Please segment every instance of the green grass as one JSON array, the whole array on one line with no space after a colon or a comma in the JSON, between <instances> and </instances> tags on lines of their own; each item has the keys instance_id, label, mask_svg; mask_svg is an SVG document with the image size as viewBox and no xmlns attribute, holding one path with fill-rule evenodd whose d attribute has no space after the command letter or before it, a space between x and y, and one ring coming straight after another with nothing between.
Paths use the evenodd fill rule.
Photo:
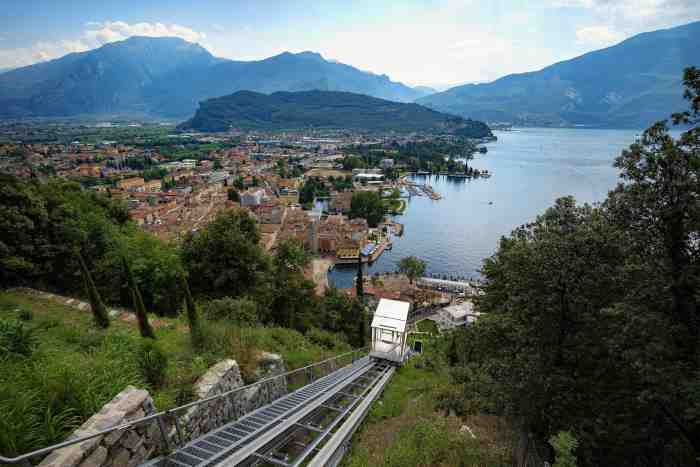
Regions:
<instances>
[{"instance_id":1,"label":"green grass","mask_svg":"<svg viewBox=\"0 0 700 467\"><path fill-rule=\"evenodd\" d=\"M440 355L445 342L438 338L425 340L425 354L414 358L396 372L381 398L374 404L360 430L354 437L352 446L342 465L346 467L382 466L387 467L417 467L440 466L444 467L469 466L510 466L510 448L502 439L503 426L496 420L485 417L475 417L464 419L454 416L446 416L444 412L437 410L437 402L440 394L450 387L450 379ZM476 434L476 438L459 430L466 422Z\"/></svg>"},{"instance_id":2,"label":"green grass","mask_svg":"<svg viewBox=\"0 0 700 467\"><path fill-rule=\"evenodd\" d=\"M440 333L435 322L431 320L426 320L421 321L416 324L418 331L422 332L426 332L436 336Z\"/></svg>"},{"instance_id":3,"label":"green grass","mask_svg":"<svg viewBox=\"0 0 700 467\"><path fill-rule=\"evenodd\" d=\"M142 341L134 323L113 320L108 330L97 330L89 313L18 292L0 292L0 319L21 322L32 329L38 344L32 356L11 355L0 359L2 382L0 392L0 455L13 456L60 441L128 385L149 389L159 410L166 409L192 400L192 384L212 365L225 358L238 360L246 381L253 381L260 351L279 353L290 370L349 350L349 346L339 341L331 347L315 344L297 331L280 328L260 328L239 329L225 322L207 323L205 349L193 350L188 328L184 318L152 318L157 337L157 344L168 357L164 383L156 388L149 386L139 366L138 354Z\"/></svg>"}]
</instances>

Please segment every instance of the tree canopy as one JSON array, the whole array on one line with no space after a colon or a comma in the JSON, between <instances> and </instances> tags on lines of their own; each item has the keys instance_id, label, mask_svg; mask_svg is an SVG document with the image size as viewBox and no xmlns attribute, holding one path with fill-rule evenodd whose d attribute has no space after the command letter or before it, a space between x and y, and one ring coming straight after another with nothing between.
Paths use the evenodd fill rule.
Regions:
<instances>
[{"instance_id":1,"label":"tree canopy","mask_svg":"<svg viewBox=\"0 0 700 467\"><path fill-rule=\"evenodd\" d=\"M402 273L408 277L411 284L417 278L421 277L425 272L427 266L426 262L414 256L408 256L400 260L398 266L398 272Z\"/></svg>"},{"instance_id":2,"label":"tree canopy","mask_svg":"<svg viewBox=\"0 0 700 467\"><path fill-rule=\"evenodd\" d=\"M259 285L264 282L271 267L269 259L259 245L260 236L255 219L242 209L227 210L219 215L209 224L197 232L190 232L184 240L182 247L183 264L187 271L192 292L196 294L203 294L213 297L231 296L235 297L250 293Z\"/></svg>"},{"instance_id":3,"label":"tree canopy","mask_svg":"<svg viewBox=\"0 0 700 467\"><path fill-rule=\"evenodd\" d=\"M362 218L366 219L370 227L376 227L383 219L385 207L379 193L364 191L354 192L351 199L351 207L349 215L350 218Z\"/></svg>"},{"instance_id":4,"label":"tree canopy","mask_svg":"<svg viewBox=\"0 0 700 467\"><path fill-rule=\"evenodd\" d=\"M577 205L573 197L562 198L532 222L503 237L495 254L483 262L483 295L476 300L482 317L466 331L456 377L464 386L464 402L469 409L508 415L521 431L520 458L541 447L560 432L568 432L574 437L578 465L697 465L700 456L700 366L697 296L700 291L700 252L697 241L700 230L700 131L698 127L698 71L690 68L685 75L686 94L692 108L675 119L691 126L674 140L665 121L652 126L614 161L622 181L599 206Z\"/></svg>"}]
</instances>

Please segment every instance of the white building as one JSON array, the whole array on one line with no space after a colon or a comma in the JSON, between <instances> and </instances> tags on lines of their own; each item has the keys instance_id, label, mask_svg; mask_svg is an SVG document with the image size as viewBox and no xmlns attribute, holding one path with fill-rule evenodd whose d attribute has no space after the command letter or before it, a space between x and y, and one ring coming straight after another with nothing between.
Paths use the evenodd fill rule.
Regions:
<instances>
[{"instance_id":1,"label":"white building","mask_svg":"<svg viewBox=\"0 0 700 467\"><path fill-rule=\"evenodd\" d=\"M185 159L181 161L181 167L187 169L193 169L195 168L197 164L197 160L193 159Z\"/></svg>"},{"instance_id":2,"label":"white building","mask_svg":"<svg viewBox=\"0 0 700 467\"><path fill-rule=\"evenodd\" d=\"M383 169L389 169L394 167L394 160L390 158L386 158L381 161L381 165Z\"/></svg>"},{"instance_id":3,"label":"white building","mask_svg":"<svg viewBox=\"0 0 700 467\"><path fill-rule=\"evenodd\" d=\"M434 317L428 318L435 321L440 330L449 330L461 326L466 326L474 322L479 317L479 312L475 311L473 304L470 300L466 300L466 301L440 309Z\"/></svg>"},{"instance_id":4,"label":"white building","mask_svg":"<svg viewBox=\"0 0 700 467\"><path fill-rule=\"evenodd\" d=\"M375 311L371 326L372 334L370 357L400 363L406 358L408 349L407 340L407 322L410 304L406 302L387 299L381 299Z\"/></svg>"},{"instance_id":5,"label":"white building","mask_svg":"<svg viewBox=\"0 0 700 467\"><path fill-rule=\"evenodd\" d=\"M364 181L367 183L380 183L384 180L384 176L380 174L364 173L360 173L353 175L353 180L361 182Z\"/></svg>"},{"instance_id":6,"label":"white building","mask_svg":"<svg viewBox=\"0 0 700 467\"><path fill-rule=\"evenodd\" d=\"M265 193L264 189L254 189L252 190L248 190L240 194L240 202L241 206L259 206L263 201Z\"/></svg>"}]
</instances>

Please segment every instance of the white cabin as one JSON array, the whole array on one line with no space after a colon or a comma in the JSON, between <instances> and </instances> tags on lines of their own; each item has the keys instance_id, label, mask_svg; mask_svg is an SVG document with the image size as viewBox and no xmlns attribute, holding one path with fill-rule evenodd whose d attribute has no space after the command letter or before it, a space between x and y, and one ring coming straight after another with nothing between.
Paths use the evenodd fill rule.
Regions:
<instances>
[{"instance_id":1,"label":"white cabin","mask_svg":"<svg viewBox=\"0 0 700 467\"><path fill-rule=\"evenodd\" d=\"M370 357L391 361L399 364L403 362L407 355L408 348L407 341L407 320L410 307L410 303L406 302L386 299L381 299L376 310L371 324L372 334Z\"/></svg>"}]
</instances>

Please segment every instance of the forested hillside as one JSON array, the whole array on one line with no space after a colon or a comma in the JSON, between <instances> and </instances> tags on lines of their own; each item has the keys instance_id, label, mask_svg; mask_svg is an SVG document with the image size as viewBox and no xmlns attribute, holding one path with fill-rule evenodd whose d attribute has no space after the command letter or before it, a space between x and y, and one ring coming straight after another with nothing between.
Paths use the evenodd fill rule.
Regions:
<instances>
[{"instance_id":1,"label":"forested hillside","mask_svg":"<svg viewBox=\"0 0 700 467\"><path fill-rule=\"evenodd\" d=\"M700 442L700 250L697 240L700 226L700 70L687 69L684 80L689 110L674 115L672 121L692 127L674 139L666 122L656 123L614 161L622 180L600 206L578 205L572 197L562 198L540 216L501 239L497 252L483 263L484 293L477 302L482 317L461 336L454 357L453 379L462 386L452 400L463 413L484 413L505 415L521 435L516 454L520 460L551 460L553 437L562 435L581 466L681 466L698 465Z\"/></svg>"},{"instance_id":2,"label":"forested hillside","mask_svg":"<svg viewBox=\"0 0 700 467\"><path fill-rule=\"evenodd\" d=\"M419 105L394 102L354 93L325 91L277 92L269 95L246 91L236 93L202 102L194 117L181 125L181 129L193 129L201 131L225 131L230 128L271 130L311 128L340 128L352 130L412 132L410 131L458 131L462 136L476 138L491 136L489 128L483 123L435 111Z\"/></svg>"}]
</instances>

